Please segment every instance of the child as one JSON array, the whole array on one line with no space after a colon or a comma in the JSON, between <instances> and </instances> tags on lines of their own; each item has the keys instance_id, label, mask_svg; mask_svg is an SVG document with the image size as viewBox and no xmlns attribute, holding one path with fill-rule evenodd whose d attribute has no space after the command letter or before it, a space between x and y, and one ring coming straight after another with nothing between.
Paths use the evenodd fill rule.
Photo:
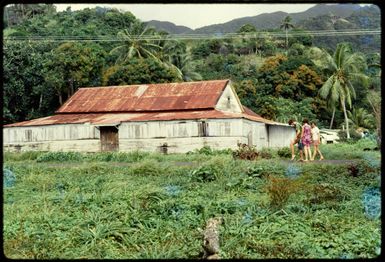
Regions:
<instances>
[{"instance_id":1,"label":"child","mask_svg":"<svg viewBox=\"0 0 385 262\"><path fill-rule=\"evenodd\" d=\"M303 123L302 130L301 139L304 146L305 158L304 162L305 161L311 160L312 155L311 152L310 146L312 142L311 131L311 127L307 119L303 119Z\"/></svg>"},{"instance_id":2,"label":"child","mask_svg":"<svg viewBox=\"0 0 385 262\"><path fill-rule=\"evenodd\" d=\"M314 160L317 153L317 151L320 156L320 160L323 160L324 158L320 150L319 151L320 139L320 132L318 127L317 127L315 122L313 121L311 124L312 129L311 130L313 142L314 148L314 153L311 159L312 161Z\"/></svg>"},{"instance_id":3,"label":"child","mask_svg":"<svg viewBox=\"0 0 385 262\"><path fill-rule=\"evenodd\" d=\"M303 145L301 142L301 125L295 121L291 119L288 122L288 124L295 128L296 132L295 136L291 142L290 144L290 148L292 153L292 157L291 160L293 161L295 158L295 154L294 145L297 144L298 144L298 148L300 155L300 161L303 161Z\"/></svg>"}]
</instances>

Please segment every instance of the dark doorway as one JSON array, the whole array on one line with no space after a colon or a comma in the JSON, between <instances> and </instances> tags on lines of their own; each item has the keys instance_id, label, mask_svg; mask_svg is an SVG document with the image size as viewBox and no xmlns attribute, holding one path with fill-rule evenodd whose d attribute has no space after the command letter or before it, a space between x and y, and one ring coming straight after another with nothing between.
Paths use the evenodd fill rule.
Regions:
<instances>
[{"instance_id":1,"label":"dark doorway","mask_svg":"<svg viewBox=\"0 0 385 262\"><path fill-rule=\"evenodd\" d=\"M111 151L118 151L119 147L118 129L116 127L112 126L107 126L105 127L100 127L100 132L101 150L102 152Z\"/></svg>"}]
</instances>

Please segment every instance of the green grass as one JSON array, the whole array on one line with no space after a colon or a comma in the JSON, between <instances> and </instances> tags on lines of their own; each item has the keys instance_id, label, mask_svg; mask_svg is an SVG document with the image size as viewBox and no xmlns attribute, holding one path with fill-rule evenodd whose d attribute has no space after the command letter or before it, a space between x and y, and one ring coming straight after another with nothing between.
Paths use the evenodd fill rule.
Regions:
<instances>
[{"instance_id":1,"label":"green grass","mask_svg":"<svg viewBox=\"0 0 385 262\"><path fill-rule=\"evenodd\" d=\"M3 241L4 254L10 259L79 259L200 258L203 242L201 232L207 219L214 216L221 216L225 220L220 229L220 257L225 258L250 258L255 259L278 258L372 258L377 256L381 241L381 219L370 219L365 216L361 193L368 187L379 187L380 168L379 163L380 153L361 149L373 145L365 141L354 144L322 145L321 150L327 159L356 159L357 176L353 176L346 164L334 165L320 162L301 164L282 161L275 151L271 152L272 158L253 161L233 160L231 153L202 151L193 153L164 155L144 152L79 154L38 152L4 154L4 167L12 171L16 178L15 186L3 188ZM279 201L271 195L284 191L271 190L279 186L289 188L286 202L277 205L271 201ZM294 165L293 170L299 174L297 178L284 178L289 165ZM213 175L214 179L206 179L205 173ZM273 184L280 179L288 183Z\"/></svg>"}]
</instances>

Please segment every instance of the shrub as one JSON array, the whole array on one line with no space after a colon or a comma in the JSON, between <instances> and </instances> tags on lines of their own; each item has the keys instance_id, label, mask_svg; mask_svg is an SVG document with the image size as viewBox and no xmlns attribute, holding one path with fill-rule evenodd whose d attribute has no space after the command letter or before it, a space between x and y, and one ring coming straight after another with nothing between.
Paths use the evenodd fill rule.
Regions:
<instances>
[{"instance_id":1,"label":"shrub","mask_svg":"<svg viewBox=\"0 0 385 262\"><path fill-rule=\"evenodd\" d=\"M238 149L234 151L233 152L232 154L234 159L252 160L256 160L259 154L258 153L255 147L256 146L250 146L246 144L244 144L238 143Z\"/></svg>"},{"instance_id":2,"label":"shrub","mask_svg":"<svg viewBox=\"0 0 385 262\"><path fill-rule=\"evenodd\" d=\"M272 149L268 148L262 148L259 153L261 157L262 158L266 159L270 159L274 157L273 156Z\"/></svg>"},{"instance_id":3,"label":"shrub","mask_svg":"<svg viewBox=\"0 0 385 262\"><path fill-rule=\"evenodd\" d=\"M291 151L289 147L284 147L279 149L278 149L277 153L279 157L284 158L290 158L291 156Z\"/></svg>"},{"instance_id":4,"label":"shrub","mask_svg":"<svg viewBox=\"0 0 385 262\"><path fill-rule=\"evenodd\" d=\"M273 208L282 208L287 202L291 194L295 192L297 189L297 183L296 183L292 180L287 178L283 178L271 176L269 178L269 184L268 184L266 189L270 199L270 206Z\"/></svg>"},{"instance_id":5,"label":"shrub","mask_svg":"<svg viewBox=\"0 0 385 262\"><path fill-rule=\"evenodd\" d=\"M204 146L198 150L197 148L196 151L196 152L200 154L209 155L213 155L213 151L210 146Z\"/></svg>"},{"instance_id":6,"label":"shrub","mask_svg":"<svg viewBox=\"0 0 385 262\"><path fill-rule=\"evenodd\" d=\"M58 161L62 162L63 161L79 161L83 160L83 157L81 153L77 152L48 152L41 155L40 154L36 160L38 162L43 162Z\"/></svg>"},{"instance_id":7,"label":"shrub","mask_svg":"<svg viewBox=\"0 0 385 262\"><path fill-rule=\"evenodd\" d=\"M346 131L345 130L341 130L337 132L339 139L340 142L347 142L354 143L361 139L362 138L361 134L360 134L354 130L349 130L350 134L350 139L347 139Z\"/></svg>"}]
</instances>

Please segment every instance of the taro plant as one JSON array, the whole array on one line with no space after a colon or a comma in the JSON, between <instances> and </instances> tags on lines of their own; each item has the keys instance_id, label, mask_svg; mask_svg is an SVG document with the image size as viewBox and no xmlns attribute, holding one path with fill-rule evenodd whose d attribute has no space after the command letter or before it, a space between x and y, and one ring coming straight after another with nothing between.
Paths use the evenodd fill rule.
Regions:
<instances>
[{"instance_id":1,"label":"taro plant","mask_svg":"<svg viewBox=\"0 0 385 262\"><path fill-rule=\"evenodd\" d=\"M191 171L189 175L190 175L191 179L198 182L210 182L216 180L217 176L216 171L207 166L202 166L198 168Z\"/></svg>"}]
</instances>

